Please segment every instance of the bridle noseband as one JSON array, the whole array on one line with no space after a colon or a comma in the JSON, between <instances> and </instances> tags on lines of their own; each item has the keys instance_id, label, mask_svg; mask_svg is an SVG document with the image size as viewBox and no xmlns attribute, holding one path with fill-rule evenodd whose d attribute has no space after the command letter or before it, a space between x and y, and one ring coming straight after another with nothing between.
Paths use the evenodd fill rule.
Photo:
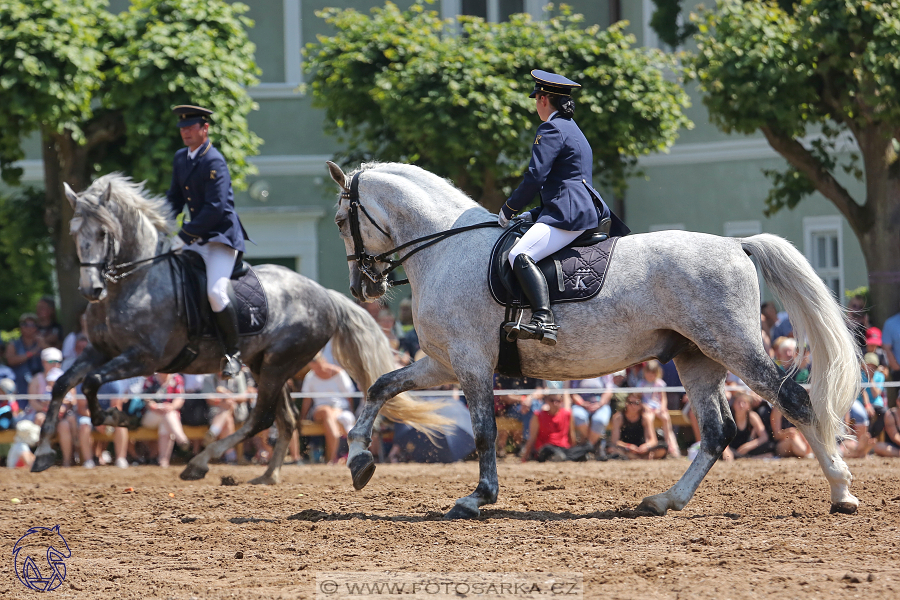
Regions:
<instances>
[{"instance_id":1,"label":"bridle noseband","mask_svg":"<svg viewBox=\"0 0 900 600\"><path fill-rule=\"evenodd\" d=\"M378 225L360 201L358 190L361 171L352 176L350 186L342 191L341 198L349 201L348 214L354 247L354 254L346 256L348 261L356 261L359 270L373 283L377 285L384 283L388 275L414 254L449 237L463 232L486 227L501 227L497 221L484 222L456 228L417 238L378 255L366 253L360 230L359 212L361 211L375 228L386 237L390 239L390 235ZM427 242L397 259L391 258L396 252L422 242ZM378 261L387 264L388 268L379 272L376 266ZM392 281L393 286L408 284L408 279Z\"/></svg>"},{"instance_id":2,"label":"bridle noseband","mask_svg":"<svg viewBox=\"0 0 900 600\"><path fill-rule=\"evenodd\" d=\"M99 262L79 262L79 267L95 267L100 270L100 274L107 282L115 284L138 271L134 267L143 263L154 262L157 260L175 254L171 251L156 255L150 258L116 264L109 264L115 260L116 256L115 244L109 231L103 230L107 240L107 251L104 260ZM77 213L72 218L83 216Z\"/></svg>"}]
</instances>

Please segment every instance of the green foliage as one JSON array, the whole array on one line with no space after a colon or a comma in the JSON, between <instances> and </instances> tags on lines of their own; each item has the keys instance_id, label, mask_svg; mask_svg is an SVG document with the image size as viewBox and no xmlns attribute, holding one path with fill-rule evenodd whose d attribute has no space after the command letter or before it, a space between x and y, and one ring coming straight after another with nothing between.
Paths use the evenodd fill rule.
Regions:
<instances>
[{"instance_id":1,"label":"green foliage","mask_svg":"<svg viewBox=\"0 0 900 600\"><path fill-rule=\"evenodd\" d=\"M161 191L169 185L172 153L182 145L170 110L173 105L189 103L205 105L216 111L212 135L228 160L234 183L240 187L252 169L245 157L255 154L261 140L249 131L245 116L256 107L245 88L256 83L255 49L245 32L253 23L242 15L248 9L244 4L213 0L200 3L189 0L135 0L129 10L118 15L108 13L106 0L0 0L0 147L0 169L6 182L16 185L22 172L11 165L24 157L21 142L35 131L61 136L56 151L62 154L78 151L69 145L85 144L90 154L85 162L88 177L119 168L138 179L148 179L151 187Z\"/></svg>"},{"instance_id":2,"label":"green foliage","mask_svg":"<svg viewBox=\"0 0 900 600\"><path fill-rule=\"evenodd\" d=\"M0 0L0 133L0 168L4 181L14 185L22 174L20 169L12 168L11 163L25 157L20 142L46 122L51 130L59 132L68 129L76 140L83 140L82 123L91 116L91 102L103 83L104 45L103 30L108 17L105 0Z\"/></svg>"},{"instance_id":3,"label":"green foliage","mask_svg":"<svg viewBox=\"0 0 900 600\"><path fill-rule=\"evenodd\" d=\"M653 0L656 7L650 20L650 25L658 35L660 40L672 48L677 48L698 31L696 24L690 22L686 23L680 22L683 0Z\"/></svg>"},{"instance_id":4,"label":"green foliage","mask_svg":"<svg viewBox=\"0 0 900 600\"><path fill-rule=\"evenodd\" d=\"M900 0L865 1L859 0L805 0L801 2L742 2L738 0L720 0L714 9L693 17L700 30L695 37L699 52L686 61L686 75L698 82L713 123L726 132L752 133L762 128L783 139L797 138L821 131L822 140L810 150L814 166L802 175L793 168L777 176L771 175L775 188L767 200L767 214L786 206L792 207L815 188L810 173L821 179L840 169L861 180L864 174L856 164L858 157L851 152L849 162L840 163L837 150L842 137L880 129L885 140L896 134L900 120ZM882 177L879 173L868 173L868 177ZM889 159L888 166L896 160L896 153Z\"/></svg>"},{"instance_id":5,"label":"green foliage","mask_svg":"<svg viewBox=\"0 0 900 600\"><path fill-rule=\"evenodd\" d=\"M50 284L53 266L52 238L43 220L43 195L41 191L30 188L25 188L12 195L0 195L0 270L3 274L3 284L0 289L0 330L12 329L18 326L19 316L25 312L33 312L38 299L53 292Z\"/></svg>"},{"instance_id":6,"label":"green foliage","mask_svg":"<svg viewBox=\"0 0 900 600\"><path fill-rule=\"evenodd\" d=\"M689 101L682 89L664 74L675 66L672 58L659 51L633 48L634 38L623 33L621 24L607 30L585 26L582 17L565 11L538 23L526 15L513 15L507 23L487 23L475 17L460 17L461 32L455 34L452 23L443 21L420 1L404 12L391 2L367 15L351 10L329 9L317 13L338 31L333 37L322 36L305 50L315 106L326 109L326 127L349 147L347 158L410 161L452 180L488 207L510 192L530 159L530 143L539 121L528 95L534 83L528 74L534 67L562 73L584 85L575 95L576 119L593 146L596 169L603 183L621 194L639 156L670 147L680 128L693 126L683 113Z\"/></svg>"}]
</instances>

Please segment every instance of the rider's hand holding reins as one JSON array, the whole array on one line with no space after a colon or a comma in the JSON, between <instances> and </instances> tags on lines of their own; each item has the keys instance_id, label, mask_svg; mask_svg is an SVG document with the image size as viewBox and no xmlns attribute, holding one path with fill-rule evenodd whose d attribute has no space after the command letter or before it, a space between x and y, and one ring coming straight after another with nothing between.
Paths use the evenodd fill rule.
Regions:
<instances>
[{"instance_id":1,"label":"rider's hand holding reins","mask_svg":"<svg viewBox=\"0 0 900 600\"><path fill-rule=\"evenodd\" d=\"M177 254L181 252L186 245L184 241L179 237L175 236L171 243L170 251Z\"/></svg>"},{"instance_id":2,"label":"rider's hand holding reins","mask_svg":"<svg viewBox=\"0 0 900 600\"><path fill-rule=\"evenodd\" d=\"M501 227L506 228L509 224L512 216L512 212L510 208L505 204L504 204L498 212L498 223ZM511 212L507 215L507 210Z\"/></svg>"}]
</instances>

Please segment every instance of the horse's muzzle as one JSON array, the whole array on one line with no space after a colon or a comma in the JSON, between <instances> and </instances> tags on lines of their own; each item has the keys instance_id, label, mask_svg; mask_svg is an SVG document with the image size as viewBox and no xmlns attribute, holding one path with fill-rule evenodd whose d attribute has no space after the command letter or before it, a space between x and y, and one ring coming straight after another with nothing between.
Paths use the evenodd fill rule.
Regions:
<instances>
[{"instance_id":1,"label":"horse's muzzle","mask_svg":"<svg viewBox=\"0 0 900 600\"><path fill-rule=\"evenodd\" d=\"M104 299L106 296L107 291L105 287L101 286L93 286L87 289L79 286L79 291L84 298L91 302L98 302Z\"/></svg>"}]
</instances>

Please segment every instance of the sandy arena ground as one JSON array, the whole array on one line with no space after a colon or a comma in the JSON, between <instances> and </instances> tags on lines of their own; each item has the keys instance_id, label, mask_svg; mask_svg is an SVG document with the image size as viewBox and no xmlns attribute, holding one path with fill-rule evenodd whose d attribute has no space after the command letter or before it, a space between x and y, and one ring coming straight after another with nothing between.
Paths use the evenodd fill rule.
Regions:
<instances>
[{"instance_id":1,"label":"sandy arena ground","mask_svg":"<svg viewBox=\"0 0 900 600\"><path fill-rule=\"evenodd\" d=\"M279 487L221 486L222 475L244 482L261 473L262 467L214 466L205 480L187 483L176 478L180 468L55 468L40 474L0 470L0 598L182 599L231 598L314 598L316 571L407 571L584 572L584 598L822 598L827 597L900 598L900 461L872 458L850 462L855 478L853 490L863 503L856 516L829 515L829 488L813 460L747 461L716 466L685 510L660 518L637 516L632 510L643 496L667 489L687 467L686 458L649 463L520 464L511 457L500 465L501 498L476 521L443 522L440 518L457 497L472 491L478 474L475 462L446 465L380 465L368 488L354 493L346 467L287 466ZM57 590L41 595L26 589L14 576L12 548L29 527L59 525L72 551L66 580Z\"/></svg>"}]
</instances>

